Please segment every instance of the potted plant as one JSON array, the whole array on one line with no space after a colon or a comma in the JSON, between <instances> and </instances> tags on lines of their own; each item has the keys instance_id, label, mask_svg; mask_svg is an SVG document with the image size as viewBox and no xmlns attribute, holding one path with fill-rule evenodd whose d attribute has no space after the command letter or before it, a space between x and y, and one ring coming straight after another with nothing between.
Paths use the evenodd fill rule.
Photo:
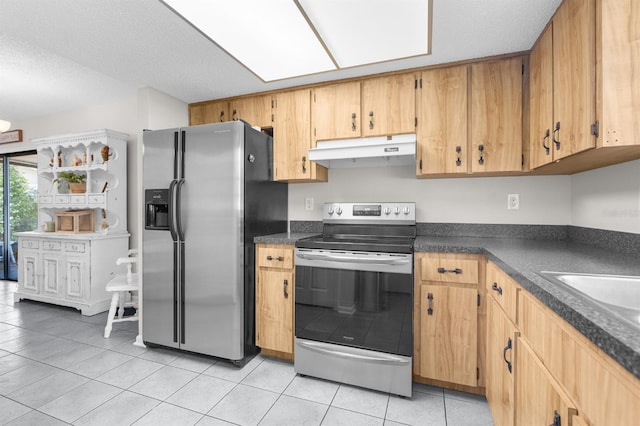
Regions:
<instances>
[{"instance_id":1,"label":"potted plant","mask_svg":"<svg viewBox=\"0 0 640 426\"><path fill-rule=\"evenodd\" d=\"M58 188L60 188L61 181L64 180L68 183L69 188L72 193L86 193L86 175L77 173L69 172L60 172L57 178L52 181L58 183Z\"/></svg>"}]
</instances>

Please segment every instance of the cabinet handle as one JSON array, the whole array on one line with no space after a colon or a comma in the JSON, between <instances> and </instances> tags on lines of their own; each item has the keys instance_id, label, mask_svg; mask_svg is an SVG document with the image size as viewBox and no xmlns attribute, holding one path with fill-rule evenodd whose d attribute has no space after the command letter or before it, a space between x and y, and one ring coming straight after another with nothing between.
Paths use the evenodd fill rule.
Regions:
<instances>
[{"instance_id":1,"label":"cabinet handle","mask_svg":"<svg viewBox=\"0 0 640 426\"><path fill-rule=\"evenodd\" d=\"M456 166L461 166L461 146L456 146L456 151L457 155Z\"/></svg>"},{"instance_id":2,"label":"cabinet handle","mask_svg":"<svg viewBox=\"0 0 640 426\"><path fill-rule=\"evenodd\" d=\"M352 131L356 131L356 113L352 113L351 117L352 119Z\"/></svg>"},{"instance_id":3,"label":"cabinet handle","mask_svg":"<svg viewBox=\"0 0 640 426\"><path fill-rule=\"evenodd\" d=\"M219 120L220 122L224 122L224 111L221 111L220 114Z\"/></svg>"},{"instance_id":4,"label":"cabinet handle","mask_svg":"<svg viewBox=\"0 0 640 426\"><path fill-rule=\"evenodd\" d=\"M427 297L428 301L428 305L427 314L429 315L433 315L433 309L432 305L433 301L433 295L432 293L428 293Z\"/></svg>"},{"instance_id":5,"label":"cabinet handle","mask_svg":"<svg viewBox=\"0 0 640 426\"><path fill-rule=\"evenodd\" d=\"M554 410L554 412L553 423L549 426L561 426L561 417L557 410Z\"/></svg>"},{"instance_id":6,"label":"cabinet handle","mask_svg":"<svg viewBox=\"0 0 640 426\"><path fill-rule=\"evenodd\" d=\"M373 111L370 111L369 114L369 128L372 129L374 128L374 115Z\"/></svg>"},{"instance_id":7,"label":"cabinet handle","mask_svg":"<svg viewBox=\"0 0 640 426\"><path fill-rule=\"evenodd\" d=\"M288 281L286 278L283 282L283 288L284 298L288 298Z\"/></svg>"},{"instance_id":8,"label":"cabinet handle","mask_svg":"<svg viewBox=\"0 0 640 426\"><path fill-rule=\"evenodd\" d=\"M284 261L284 257L280 256L279 256L274 260L280 261ZM265 258L269 261L271 261L275 259L270 255L269 255Z\"/></svg>"},{"instance_id":9,"label":"cabinet handle","mask_svg":"<svg viewBox=\"0 0 640 426\"><path fill-rule=\"evenodd\" d=\"M547 156L548 155L550 154L550 147L544 142L548 141L548 140L550 136L550 130L546 128L546 132L544 137L542 141L542 145L545 150Z\"/></svg>"},{"instance_id":10,"label":"cabinet handle","mask_svg":"<svg viewBox=\"0 0 640 426\"><path fill-rule=\"evenodd\" d=\"M306 173L307 169L306 168L306 156L303 156L302 159L302 173Z\"/></svg>"},{"instance_id":11,"label":"cabinet handle","mask_svg":"<svg viewBox=\"0 0 640 426\"><path fill-rule=\"evenodd\" d=\"M512 342L511 338L508 338L508 341L506 346L504 347L503 352L503 359L505 362L507 366L508 371L511 373L512 371L512 363L506 359L506 352L511 349L512 349Z\"/></svg>"},{"instance_id":12,"label":"cabinet handle","mask_svg":"<svg viewBox=\"0 0 640 426\"><path fill-rule=\"evenodd\" d=\"M481 143L479 146L478 144L478 149L480 154L479 161L478 159L479 164L483 165L484 163L484 147Z\"/></svg>"},{"instance_id":13,"label":"cabinet handle","mask_svg":"<svg viewBox=\"0 0 640 426\"><path fill-rule=\"evenodd\" d=\"M448 273L461 274L462 272L463 271L459 268L451 269L449 270L441 267L437 269L438 274L439 273L443 273L441 274Z\"/></svg>"},{"instance_id":14,"label":"cabinet handle","mask_svg":"<svg viewBox=\"0 0 640 426\"><path fill-rule=\"evenodd\" d=\"M496 282L494 282L491 288L495 291L500 295L502 295L503 291L501 287L498 286Z\"/></svg>"},{"instance_id":15,"label":"cabinet handle","mask_svg":"<svg viewBox=\"0 0 640 426\"><path fill-rule=\"evenodd\" d=\"M556 134L559 132L560 128L560 122L558 121L555 126L555 127L553 131L553 141L555 144L556 151L560 149L560 142L558 138L556 138Z\"/></svg>"},{"instance_id":16,"label":"cabinet handle","mask_svg":"<svg viewBox=\"0 0 640 426\"><path fill-rule=\"evenodd\" d=\"M237 121L237 110L235 109L233 109L232 114L232 119L233 121Z\"/></svg>"}]
</instances>

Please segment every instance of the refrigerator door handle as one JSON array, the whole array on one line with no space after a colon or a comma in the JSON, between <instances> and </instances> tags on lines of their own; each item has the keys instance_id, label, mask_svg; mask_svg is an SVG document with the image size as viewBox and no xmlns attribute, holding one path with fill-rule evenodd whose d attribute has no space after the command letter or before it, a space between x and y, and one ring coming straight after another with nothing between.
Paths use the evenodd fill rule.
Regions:
<instances>
[{"instance_id":1,"label":"refrigerator door handle","mask_svg":"<svg viewBox=\"0 0 640 426\"><path fill-rule=\"evenodd\" d=\"M177 202L175 198L176 196L176 186L178 182L177 180L172 180L169 187L169 203L168 216L169 228L171 236L173 242L178 242L178 234L176 230L176 225L175 223L177 214L176 207Z\"/></svg>"},{"instance_id":2,"label":"refrigerator door handle","mask_svg":"<svg viewBox=\"0 0 640 426\"><path fill-rule=\"evenodd\" d=\"M184 241L185 240L181 217L182 212L181 205L181 191L182 187L185 182L185 179L178 179L176 186L176 206L175 210L176 220L176 228L179 240Z\"/></svg>"},{"instance_id":3,"label":"refrigerator door handle","mask_svg":"<svg viewBox=\"0 0 640 426\"><path fill-rule=\"evenodd\" d=\"M173 342L176 343L178 342L178 284L180 281L180 270L179 253L180 243L174 240L173 245L173 314Z\"/></svg>"},{"instance_id":4,"label":"refrigerator door handle","mask_svg":"<svg viewBox=\"0 0 640 426\"><path fill-rule=\"evenodd\" d=\"M184 345L186 343L185 340L186 328L185 324L186 320L185 301L185 272L184 268L185 254L185 245L183 241L179 241L178 243L180 259L181 266L179 275L180 279L179 284L180 282L180 344Z\"/></svg>"}]
</instances>

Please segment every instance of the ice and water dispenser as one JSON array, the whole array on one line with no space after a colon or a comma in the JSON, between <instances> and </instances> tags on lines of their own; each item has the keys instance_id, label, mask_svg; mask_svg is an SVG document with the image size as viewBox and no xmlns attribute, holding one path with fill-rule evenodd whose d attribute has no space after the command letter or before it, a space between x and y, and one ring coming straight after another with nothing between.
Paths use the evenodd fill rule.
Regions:
<instances>
[{"instance_id":1,"label":"ice and water dispenser","mask_svg":"<svg viewBox=\"0 0 640 426\"><path fill-rule=\"evenodd\" d=\"M154 230L169 230L169 189L147 189L145 192L145 229Z\"/></svg>"}]
</instances>

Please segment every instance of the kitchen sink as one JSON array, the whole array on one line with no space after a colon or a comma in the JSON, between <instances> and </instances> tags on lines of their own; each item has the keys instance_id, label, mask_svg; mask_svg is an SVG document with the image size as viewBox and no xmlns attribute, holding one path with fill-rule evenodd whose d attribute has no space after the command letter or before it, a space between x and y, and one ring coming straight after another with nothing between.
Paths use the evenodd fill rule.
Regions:
<instances>
[{"instance_id":1,"label":"kitchen sink","mask_svg":"<svg viewBox=\"0 0 640 426\"><path fill-rule=\"evenodd\" d=\"M640 329L640 276L631 276L609 275L543 271L539 274L544 278L588 300L593 304L629 322L635 327Z\"/></svg>"}]
</instances>

